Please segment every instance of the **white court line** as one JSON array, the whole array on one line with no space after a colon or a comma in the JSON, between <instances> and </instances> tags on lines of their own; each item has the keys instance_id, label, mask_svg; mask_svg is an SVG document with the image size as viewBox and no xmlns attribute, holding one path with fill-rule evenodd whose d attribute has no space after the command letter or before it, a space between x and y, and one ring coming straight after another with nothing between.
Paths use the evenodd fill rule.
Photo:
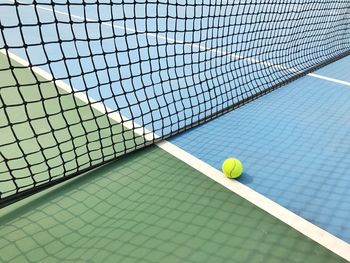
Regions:
<instances>
[{"instance_id":1,"label":"white court line","mask_svg":"<svg viewBox=\"0 0 350 263\"><path fill-rule=\"evenodd\" d=\"M4 55L9 57L13 60L22 65L30 68L34 72L45 79L50 81L58 87L68 93L73 94L77 98L87 104L101 113L106 115L118 123L120 123L127 128L134 131L137 134L143 137L148 141L152 141L155 139L159 138L159 136L137 124L120 114L120 112L114 111L103 104L86 95L85 92L74 90L71 86L60 80L55 80L51 74L40 68L35 66L30 66L28 62L20 57L10 52L8 52L4 49L0 49L0 53L4 54Z\"/></svg>"},{"instance_id":2,"label":"white court line","mask_svg":"<svg viewBox=\"0 0 350 263\"><path fill-rule=\"evenodd\" d=\"M334 83L345 85L350 87L350 82L346 81L340 80L333 78L321 75L314 73L309 73L308 75L312 77L313 77L325 80L332 82L336 82Z\"/></svg>"},{"instance_id":3,"label":"white court line","mask_svg":"<svg viewBox=\"0 0 350 263\"><path fill-rule=\"evenodd\" d=\"M226 188L240 196L288 225L346 260L350 261L350 244L333 235L292 212L257 192L237 181L226 178L220 171L173 144L167 141L163 141L155 144L160 148L182 161ZM146 136L146 140L152 141L155 138L159 138L156 134L136 124L131 120L108 108L102 103L89 98L85 93L75 91L68 85L61 81L53 81L58 87L67 92L71 93L76 97L84 102L89 104L93 108L102 113L107 114L110 118L118 123L122 123L126 127L141 136ZM24 66L30 65L27 61L5 50L0 50L0 52L10 57L11 59ZM45 71L37 67L31 67L31 70L42 77L48 80L53 80L53 76Z\"/></svg>"},{"instance_id":4,"label":"white court line","mask_svg":"<svg viewBox=\"0 0 350 263\"><path fill-rule=\"evenodd\" d=\"M122 26L113 25L111 22L101 22L99 23L103 25L111 27L120 29L134 33L143 34L159 39L165 40L170 43L181 44L185 46L189 46L221 55L231 57L237 59L249 61L258 64L266 66L284 70L293 73L300 74L303 72L293 68L287 67L282 64L275 64L268 61L260 60L255 58L244 56L236 52L229 53L219 49L206 47L207 46L191 43L187 43L181 40L176 39L168 37L153 33L149 33L145 31L138 31L135 29ZM76 15L60 11L54 10L51 8L39 6L39 4L35 5L25 5L31 7L40 9L52 12L70 17L79 19L84 21L93 22L100 22L94 19L90 19L86 17L83 17ZM345 85L350 86L350 82L335 79L318 74L312 73L307 73L308 76L317 78L336 83ZM7 0L11 2L14 2L14 0Z\"/></svg>"}]
</instances>

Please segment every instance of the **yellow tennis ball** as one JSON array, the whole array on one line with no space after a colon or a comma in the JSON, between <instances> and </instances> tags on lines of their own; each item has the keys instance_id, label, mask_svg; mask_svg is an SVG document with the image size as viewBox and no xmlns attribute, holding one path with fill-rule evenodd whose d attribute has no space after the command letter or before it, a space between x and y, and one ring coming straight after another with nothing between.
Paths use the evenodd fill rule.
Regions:
<instances>
[{"instance_id":1,"label":"yellow tennis ball","mask_svg":"<svg viewBox=\"0 0 350 263\"><path fill-rule=\"evenodd\" d=\"M239 159L233 158L229 158L225 160L222 165L222 170L226 177L231 178L235 178L239 177L242 174L243 170L243 166Z\"/></svg>"}]
</instances>

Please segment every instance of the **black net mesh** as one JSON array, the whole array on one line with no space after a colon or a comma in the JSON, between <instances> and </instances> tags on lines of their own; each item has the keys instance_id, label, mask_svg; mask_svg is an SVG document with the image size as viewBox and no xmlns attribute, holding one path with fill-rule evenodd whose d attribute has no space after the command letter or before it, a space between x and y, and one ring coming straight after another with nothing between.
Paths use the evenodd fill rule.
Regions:
<instances>
[{"instance_id":1,"label":"black net mesh","mask_svg":"<svg viewBox=\"0 0 350 263\"><path fill-rule=\"evenodd\" d=\"M124 154L192 127L235 108L323 65L340 58L350 53L350 1L265 1L216 1L206 0L184 1L43 1L4 1L0 3L0 167L0 202L4 205L51 185L84 172Z\"/></svg>"}]
</instances>

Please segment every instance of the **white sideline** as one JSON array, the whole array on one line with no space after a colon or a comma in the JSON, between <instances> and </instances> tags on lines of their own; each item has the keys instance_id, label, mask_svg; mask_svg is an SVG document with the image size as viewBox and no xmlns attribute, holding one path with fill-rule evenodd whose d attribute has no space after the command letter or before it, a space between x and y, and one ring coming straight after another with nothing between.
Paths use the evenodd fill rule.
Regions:
<instances>
[{"instance_id":1,"label":"white sideline","mask_svg":"<svg viewBox=\"0 0 350 263\"><path fill-rule=\"evenodd\" d=\"M350 82L346 81L340 80L333 78L321 75L314 73L309 73L308 75L312 77L313 77L325 80L339 84L345 85L350 87Z\"/></svg>"},{"instance_id":2,"label":"white sideline","mask_svg":"<svg viewBox=\"0 0 350 263\"><path fill-rule=\"evenodd\" d=\"M106 115L118 123L120 123L129 129L134 130L135 133L143 137L147 140L151 141L154 139L158 138L158 136L152 132L151 132L140 126L135 124L133 121L123 116L118 112L114 111L107 107L102 103L97 101L92 98L88 97L84 92L74 90L71 86L60 80L52 80L54 79L52 75L44 70L38 67L30 66L28 62L20 57L12 53L8 52L4 49L0 49L0 52L5 55L10 57L11 59L24 66L31 68L31 70L45 79L50 81L58 87L68 93L70 93L80 100L89 105L93 108L102 113Z\"/></svg>"},{"instance_id":3,"label":"white sideline","mask_svg":"<svg viewBox=\"0 0 350 263\"><path fill-rule=\"evenodd\" d=\"M240 196L288 225L331 251L350 262L350 245L346 242L313 224L285 208L248 187L235 180L228 179L218 170L168 141L163 141L155 144L160 148L182 161L226 188ZM108 108L102 103L87 97L85 93L75 91L68 85L62 81L53 81L58 87L67 92L71 93L79 99L86 103L90 103L91 107L104 114L106 114L115 121L124 125L140 136L144 136L146 140L152 140L159 137L152 132L136 124L131 120ZM15 61L24 66L30 66L27 61L1 48L0 52L8 56ZM48 80L53 80L52 75L45 71L37 67L31 67L31 70L42 77Z\"/></svg>"}]
</instances>

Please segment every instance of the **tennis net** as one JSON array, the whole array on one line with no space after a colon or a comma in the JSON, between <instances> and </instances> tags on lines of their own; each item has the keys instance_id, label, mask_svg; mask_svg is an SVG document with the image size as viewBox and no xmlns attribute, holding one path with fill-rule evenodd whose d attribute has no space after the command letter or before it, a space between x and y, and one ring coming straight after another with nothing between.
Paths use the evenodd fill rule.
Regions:
<instances>
[{"instance_id":1,"label":"tennis net","mask_svg":"<svg viewBox=\"0 0 350 263\"><path fill-rule=\"evenodd\" d=\"M0 201L3 206L89 170L134 150L181 132L236 108L322 66L350 53L350 0L306 1L297 0L277 1L170 0L166 1L70 1L58 0L52 1L39 0L35 1L0 1L0 135Z\"/></svg>"}]
</instances>

